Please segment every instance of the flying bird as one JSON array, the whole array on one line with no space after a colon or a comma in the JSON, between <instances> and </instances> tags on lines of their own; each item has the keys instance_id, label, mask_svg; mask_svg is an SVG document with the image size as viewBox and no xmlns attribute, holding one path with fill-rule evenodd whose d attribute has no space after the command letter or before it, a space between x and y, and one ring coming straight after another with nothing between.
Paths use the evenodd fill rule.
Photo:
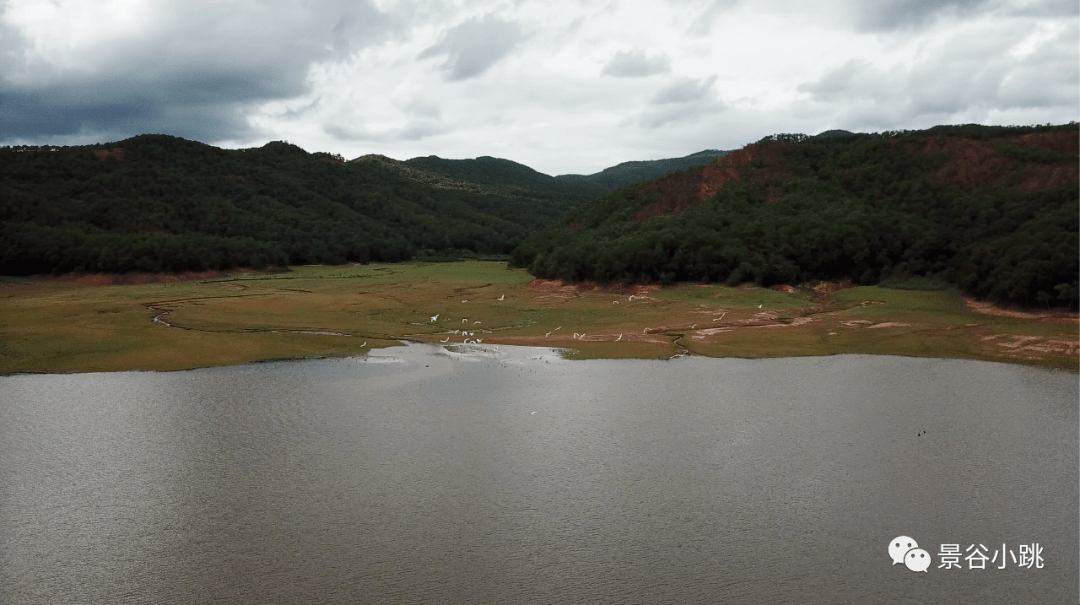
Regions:
<instances>
[{"instance_id":1,"label":"flying bird","mask_svg":"<svg viewBox=\"0 0 1080 605\"><path fill-rule=\"evenodd\" d=\"M477 320L473 322L473 325L479 324L482 322L479 320Z\"/></svg>"},{"instance_id":2,"label":"flying bird","mask_svg":"<svg viewBox=\"0 0 1080 605\"><path fill-rule=\"evenodd\" d=\"M447 338L440 341L440 342L445 343L449 341L449 335Z\"/></svg>"},{"instance_id":3,"label":"flying bird","mask_svg":"<svg viewBox=\"0 0 1080 605\"><path fill-rule=\"evenodd\" d=\"M620 341L623 335L621 332L619 336L616 340L616 342Z\"/></svg>"},{"instance_id":4,"label":"flying bird","mask_svg":"<svg viewBox=\"0 0 1080 605\"><path fill-rule=\"evenodd\" d=\"M435 322L439 316L439 314L435 314L437 315L431 317L430 320L431 322Z\"/></svg>"},{"instance_id":5,"label":"flying bird","mask_svg":"<svg viewBox=\"0 0 1080 605\"><path fill-rule=\"evenodd\" d=\"M612 304L616 305L620 303L617 301L612 301Z\"/></svg>"},{"instance_id":6,"label":"flying bird","mask_svg":"<svg viewBox=\"0 0 1080 605\"><path fill-rule=\"evenodd\" d=\"M505 294L504 294L497 300L502 301L505 299Z\"/></svg>"}]
</instances>

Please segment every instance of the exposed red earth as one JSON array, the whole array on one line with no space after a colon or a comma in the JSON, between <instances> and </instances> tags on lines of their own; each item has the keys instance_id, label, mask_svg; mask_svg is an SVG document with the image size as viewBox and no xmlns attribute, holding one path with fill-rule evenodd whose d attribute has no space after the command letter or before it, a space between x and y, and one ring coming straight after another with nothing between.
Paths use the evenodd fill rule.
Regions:
<instances>
[{"instance_id":1,"label":"exposed red earth","mask_svg":"<svg viewBox=\"0 0 1080 605\"><path fill-rule=\"evenodd\" d=\"M1051 189L1080 182L1080 165L1073 163L1042 164L1031 162L1022 163L1006 156L1000 149L1003 144L1042 148L1067 156L1080 155L1080 139L1071 131L1033 133L993 140L978 140L952 136L929 137L919 148L902 138L894 142L898 152L931 155L946 154L947 162L933 175L938 179L965 191L987 186L1009 186L1028 191ZM785 157L792 144L774 142L765 144L756 143L731 153L695 170L662 178L637 190L637 195L658 194L658 198L638 211L633 219L640 221L651 217L680 214L715 196L727 184L747 176L751 163L755 164L751 185L763 189L768 204L774 202L779 196L785 183L796 177L794 170L785 166ZM570 224L567 229L575 232L581 224Z\"/></svg>"}]
</instances>

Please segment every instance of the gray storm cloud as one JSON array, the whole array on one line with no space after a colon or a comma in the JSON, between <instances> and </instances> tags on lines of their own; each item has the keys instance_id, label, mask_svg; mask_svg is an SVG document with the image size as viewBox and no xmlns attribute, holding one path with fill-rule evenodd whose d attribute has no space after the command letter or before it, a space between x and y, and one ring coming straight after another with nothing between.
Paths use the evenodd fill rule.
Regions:
<instances>
[{"instance_id":1,"label":"gray storm cloud","mask_svg":"<svg viewBox=\"0 0 1080 605\"><path fill-rule=\"evenodd\" d=\"M724 106L713 97L712 90L717 79L716 75L703 79L681 78L663 88L649 101L649 105L640 115L637 122L642 127L651 129L681 123L694 122L723 110Z\"/></svg>"},{"instance_id":2,"label":"gray storm cloud","mask_svg":"<svg viewBox=\"0 0 1080 605\"><path fill-rule=\"evenodd\" d=\"M5 68L0 75L0 112L5 117L0 139L78 135L118 138L146 132L165 132L187 138L206 141L243 138L252 133L245 114L252 105L266 100L295 97L308 91L307 73L312 62L344 56L391 36L400 26L392 16L378 11L371 2L329 2L312 5L292 0L260 3L257 8L210 2L184 2L158 12L149 31L131 32L122 39L103 43L82 53L76 65L57 65L33 54L33 41L10 24L4 24L2 49Z\"/></svg>"},{"instance_id":3,"label":"gray storm cloud","mask_svg":"<svg viewBox=\"0 0 1080 605\"><path fill-rule=\"evenodd\" d=\"M601 74L616 77L642 77L669 72L671 68L670 58L663 54L649 55L637 48L630 51L619 51L614 56L602 69Z\"/></svg>"},{"instance_id":4,"label":"gray storm cloud","mask_svg":"<svg viewBox=\"0 0 1080 605\"><path fill-rule=\"evenodd\" d=\"M818 80L800 85L797 90L809 94L818 102L863 109L851 113L864 123L846 125L887 128L892 123L914 123L925 121L947 122L949 117L975 108L1000 111L1075 106L1080 75L1076 69L1078 52L1074 43L1080 30L1075 24L1024 53L1001 52L1015 42L1015 36L1003 34L1000 39L990 36L957 40L936 53L910 65L893 67L875 66L863 60L850 60L825 72ZM867 121L867 107L876 106L876 119Z\"/></svg>"},{"instance_id":5,"label":"gray storm cloud","mask_svg":"<svg viewBox=\"0 0 1080 605\"><path fill-rule=\"evenodd\" d=\"M442 67L448 72L448 79L452 81L466 80L480 75L508 54L522 39L521 29L516 23L508 22L489 14L481 18L470 19L446 31L438 43L426 49L418 57L422 59L441 56L447 57Z\"/></svg>"},{"instance_id":6,"label":"gray storm cloud","mask_svg":"<svg viewBox=\"0 0 1080 605\"><path fill-rule=\"evenodd\" d=\"M984 9L993 4L995 0L851 0L850 5L856 25L862 29L876 31L891 30L921 26L942 15L948 14L957 15L965 15Z\"/></svg>"},{"instance_id":7,"label":"gray storm cloud","mask_svg":"<svg viewBox=\"0 0 1080 605\"><path fill-rule=\"evenodd\" d=\"M698 101L709 96L716 79L716 75L705 79L682 78L662 89L651 99L650 103L658 105L676 103L686 103Z\"/></svg>"}]
</instances>

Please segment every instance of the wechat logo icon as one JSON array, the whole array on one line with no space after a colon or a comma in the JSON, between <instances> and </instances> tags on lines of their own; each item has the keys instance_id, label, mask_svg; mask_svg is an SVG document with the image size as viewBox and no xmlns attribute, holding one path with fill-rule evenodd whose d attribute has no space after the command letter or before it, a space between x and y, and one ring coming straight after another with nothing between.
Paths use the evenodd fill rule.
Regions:
<instances>
[{"instance_id":1,"label":"wechat logo icon","mask_svg":"<svg viewBox=\"0 0 1080 605\"><path fill-rule=\"evenodd\" d=\"M909 570L917 572L926 572L931 563L931 558L928 552L918 547L917 543L914 539L907 536L899 536L891 541L888 548L889 554L894 564L903 563Z\"/></svg>"}]
</instances>

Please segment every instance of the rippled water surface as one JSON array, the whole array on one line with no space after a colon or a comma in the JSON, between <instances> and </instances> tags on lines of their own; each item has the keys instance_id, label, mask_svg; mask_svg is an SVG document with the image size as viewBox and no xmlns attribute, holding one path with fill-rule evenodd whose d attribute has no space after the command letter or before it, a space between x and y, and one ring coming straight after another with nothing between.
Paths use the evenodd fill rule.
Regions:
<instances>
[{"instance_id":1,"label":"rippled water surface","mask_svg":"<svg viewBox=\"0 0 1080 605\"><path fill-rule=\"evenodd\" d=\"M1078 603L1078 575L1078 383L1077 374L981 362L862 356L761 360L686 358L669 361L563 361L541 349L490 348L450 351L414 344L359 358L261 364L171 373L0 376L0 602L13 604L475 602L510 603L1020 603ZM898 535L912 536L934 561L925 574L892 563L887 546ZM951 568L939 568L941 544L985 547L987 569ZM1014 564L1023 545L1039 544L1042 569Z\"/></svg>"}]
</instances>

